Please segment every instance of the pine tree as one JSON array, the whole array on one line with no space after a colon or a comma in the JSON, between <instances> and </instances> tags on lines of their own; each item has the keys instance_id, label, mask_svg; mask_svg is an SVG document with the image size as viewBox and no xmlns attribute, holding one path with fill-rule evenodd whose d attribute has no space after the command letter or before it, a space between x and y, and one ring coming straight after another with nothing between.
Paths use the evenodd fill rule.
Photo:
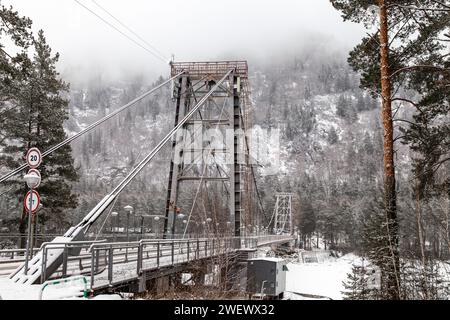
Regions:
<instances>
[{"instance_id":1,"label":"pine tree","mask_svg":"<svg viewBox=\"0 0 450 320\"><path fill-rule=\"evenodd\" d=\"M364 215L362 225L363 223L362 240L363 250L373 265L377 267L381 270L381 287L379 291L377 291L377 298L382 299L392 299L391 284L391 278L400 277L399 282L401 278L401 266L399 262L399 269L395 271L392 267L393 252L392 239L389 230L394 227L392 220L388 219L383 211L384 205L382 199L370 199L370 205ZM401 295L401 289L397 294Z\"/></svg>"},{"instance_id":2,"label":"pine tree","mask_svg":"<svg viewBox=\"0 0 450 320\"><path fill-rule=\"evenodd\" d=\"M370 288L368 283L370 270L361 266L353 265L351 273L347 274L347 281L343 281L343 285L346 290L342 292L345 300L371 300L376 298L376 290Z\"/></svg>"},{"instance_id":3,"label":"pine tree","mask_svg":"<svg viewBox=\"0 0 450 320\"><path fill-rule=\"evenodd\" d=\"M337 144L335 143L339 142L339 137L337 133L335 128L333 127L331 127L328 133L327 137L327 141L332 145Z\"/></svg>"},{"instance_id":4,"label":"pine tree","mask_svg":"<svg viewBox=\"0 0 450 320\"><path fill-rule=\"evenodd\" d=\"M311 238L312 234L316 228L316 215L313 207L310 200L305 198L301 200L299 209L300 213L300 218L299 229L301 234L303 238L303 242L306 243L306 238Z\"/></svg>"},{"instance_id":5,"label":"pine tree","mask_svg":"<svg viewBox=\"0 0 450 320\"><path fill-rule=\"evenodd\" d=\"M21 79L20 88L14 93L14 97L7 102L14 105L14 113L9 115L7 119L3 119L5 139L1 147L4 153L1 158L6 167L11 169L19 166L23 161L22 157L29 148L34 147L45 150L67 138L63 125L68 116L68 101L64 97L68 89L68 85L60 79L56 67L59 55L53 55L49 46L46 42L43 31L39 31L37 38L33 39L34 54L32 58L24 57L21 73ZM39 191L42 203L45 209L39 220L42 224L50 220L60 228L64 228L71 222L66 213L68 209L77 207L77 196L72 193L71 184L77 180L78 176L75 169L70 146L65 146L45 158L39 169L42 177L42 182ZM20 176L9 182L19 187L13 196L21 199L28 189ZM26 214L20 206L22 212L19 221L19 231L24 234L26 230Z\"/></svg>"},{"instance_id":6,"label":"pine tree","mask_svg":"<svg viewBox=\"0 0 450 320\"><path fill-rule=\"evenodd\" d=\"M448 60L448 52L443 51L446 44L440 40L448 35L450 7L443 2L430 0L417 1L413 0L330 0L334 7L341 12L344 19L359 23L363 23L370 27L374 26L374 13L379 19L379 30L364 38L360 44L354 48L350 54L349 61L354 70L361 72L361 86L371 92L373 96L380 96L382 100L382 112L384 132L384 191L386 216L388 221L391 244L394 257L390 270L385 271L392 276L387 287L392 299L398 299L400 294L399 269L397 204L394 159L393 115L391 109L391 103L397 101L405 102L420 110L420 105L404 97L398 95L398 88L414 89L421 93L426 83L435 88L434 93L428 96L429 91L425 90L425 101L429 101L432 96L436 100L443 95L448 97L448 82L449 77Z\"/></svg>"},{"instance_id":7,"label":"pine tree","mask_svg":"<svg viewBox=\"0 0 450 320\"><path fill-rule=\"evenodd\" d=\"M7 142L9 138L8 133L12 124L9 119L17 116L18 113L15 105L17 102L17 95L22 85L24 77L23 70L29 63L26 52L32 42L31 21L29 18L19 16L18 12L14 11L12 7L8 8L2 5L0 8L0 150ZM11 41L19 53L14 56L5 51L3 43L4 39ZM5 159L0 159L1 168L5 166Z\"/></svg>"}]
</instances>

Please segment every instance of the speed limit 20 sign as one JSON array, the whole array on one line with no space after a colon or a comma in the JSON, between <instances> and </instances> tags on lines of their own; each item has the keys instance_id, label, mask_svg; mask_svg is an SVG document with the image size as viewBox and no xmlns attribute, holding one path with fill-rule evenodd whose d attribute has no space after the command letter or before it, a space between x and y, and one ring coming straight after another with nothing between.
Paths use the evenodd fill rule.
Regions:
<instances>
[{"instance_id":1,"label":"speed limit 20 sign","mask_svg":"<svg viewBox=\"0 0 450 320\"><path fill-rule=\"evenodd\" d=\"M29 167L33 169L39 167L42 161L42 155L38 148L32 148L30 149L29 149L26 155L26 160Z\"/></svg>"}]
</instances>

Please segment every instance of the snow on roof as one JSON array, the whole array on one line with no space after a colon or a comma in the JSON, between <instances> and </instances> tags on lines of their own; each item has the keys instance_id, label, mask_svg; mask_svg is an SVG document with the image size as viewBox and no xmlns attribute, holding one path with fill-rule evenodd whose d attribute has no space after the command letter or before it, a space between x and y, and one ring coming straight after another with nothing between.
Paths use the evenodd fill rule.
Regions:
<instances>
[{"instance_id":1,"label":"snow on roof","mask_svg":"<svg viewBox=\"0 0 450 320\"><path fill-rule=\"evenodd\" d=\"M260 260L274 262L284 262L285 260L281 258L271 257L257 257L259 258L253 258L248 260L251 261L255 261Z\"/></svg>"}]
</instances>

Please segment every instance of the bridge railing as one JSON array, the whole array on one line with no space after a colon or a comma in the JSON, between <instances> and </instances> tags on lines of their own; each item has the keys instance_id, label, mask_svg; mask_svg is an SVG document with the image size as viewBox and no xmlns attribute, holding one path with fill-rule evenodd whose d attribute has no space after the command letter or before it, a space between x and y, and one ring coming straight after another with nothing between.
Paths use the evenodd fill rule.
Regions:
<instances>
[{"instance_id":1,"label":"bridge railing","mask_svg":"<svg viewBox=\"0 0 450 320\"><path fill-rule=\"evenodd\" d=\"M262 245L266 243L276 243L276 242L292 240L293 238L293 236L289 234L284 234L280 235L268 235L258 236L258 245Z\"/></svg>"},{"instance_id":2,"label":"bridge railing","mask_svg":"<svg viewBox=\"0 0 450 320\"><path fill-rule=\"evenodd\" d=\"M93 244L89 250L91 254L90 279L91 290L97 282L104 283L111 285L116 281L137 278L146 270L157 269L163 267L170 267L182 263L187 263L196 260L213 257L219 255L229 252L233 252L240 248L256 248L257 244L257 237L238 238L234 237L224 238L173 239L149 240L142 240L138 242L126 243L109 243ZM128 255L121 259L119 252L129 251Z\"/></svg>"},{"instance_id":3,"label":"bridge railing","mask_svg":"<svg viewBox=\"0 0 450 320\"><path fill-rule=\"evenodd\" d=\"M111 284L124 278L138 278L143 271L170 266L216 256L228 252L232 252L238 249L255 249L263 243L280 241L290 237L289 235L272 235L270 236L235 237L201 238L175 239L147 239L131 242L106 242L106 239L98 241L85 241L62 243L44 243L41 247L42 254L41 265L41 284L48 279L65 278L69 276L84 275L90 277L90 287L94 286L95 282ZM58 252L62 253L59 267L55 269L49 267L53 261L50 257Z\"/></svg>"},{"instance_id":4,"label":"bridge railing","mask_svg":"<svg viewBox=\"0 0 450 320\"><path fill-rule=\"evenodd\" d=\"M77 261L78 263L78 268L80 271L84 269L83 264L83 260L89 259L90 255L87 250L94 243L101 243L107 240L99 240L97 241L77 241L66 243L45 242L41 246L40 251L42 252L41 271L41 283L44 283L47 279L47 267L48 256L52 254L51 251L56 250L62 250L62 262L61 266L58 270L61 274L62 279L68 276L68 267L70 262Z\"/></svg>"},{"instance_id":5,"label":"bridge railing","mask_svg":"<svg viewBox=\"0 0 450 320\"><path fill-rule=\"evenodd\" d=\"M13 261L14 262L21 262L25 260L25 257L26 249L3 249L1 250L0 251L0 264L3 263L10 263L12 259ZM33 248L33 253L35 253L40 250L38 248Z\"/></svg>"}]
</instances>

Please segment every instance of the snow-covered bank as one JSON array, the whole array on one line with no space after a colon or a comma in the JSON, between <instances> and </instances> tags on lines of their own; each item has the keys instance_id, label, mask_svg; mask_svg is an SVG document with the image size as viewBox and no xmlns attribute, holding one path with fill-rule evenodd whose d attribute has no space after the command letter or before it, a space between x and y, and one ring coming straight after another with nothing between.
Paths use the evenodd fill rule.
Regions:
<instances>
[{"instance_id":1,"label":"snow-covered bank","mask_svg":"<svg viewBox=\"0 0 450 320\"><path fill-rule=\"evenodd\" d=\"M328 297L335 300L342 300L343 282L347 280L347 275L352 269L352 265L361 263L361 258L353 254L348 254L336 259L332 258L322 263L308 263L292 262L288 264L288 270L286 280L286 289L287 293L286 298L291 299L297 299L298 296L290 294L290 292Z\"/></svg>"},{"instance_id":2,"label":"snow-covered bank","mask_svg":"<svg viewBox=\"0 0 450 320\"><path fill-rule=\"evenodd\" d=\"M8 277L0 277L0 300L38 300L41 287L41 285L26 285L13 283ZM50 287L46 288L42 296L42 300L58 300L63 299L76 300L85 299L82 294L83 288L79 285L62 285L57 287ZM121 296L116 294L112 294L110 295L99 295L89 299L96 300L122 300Z\"/></svg>"}]
</instances>

